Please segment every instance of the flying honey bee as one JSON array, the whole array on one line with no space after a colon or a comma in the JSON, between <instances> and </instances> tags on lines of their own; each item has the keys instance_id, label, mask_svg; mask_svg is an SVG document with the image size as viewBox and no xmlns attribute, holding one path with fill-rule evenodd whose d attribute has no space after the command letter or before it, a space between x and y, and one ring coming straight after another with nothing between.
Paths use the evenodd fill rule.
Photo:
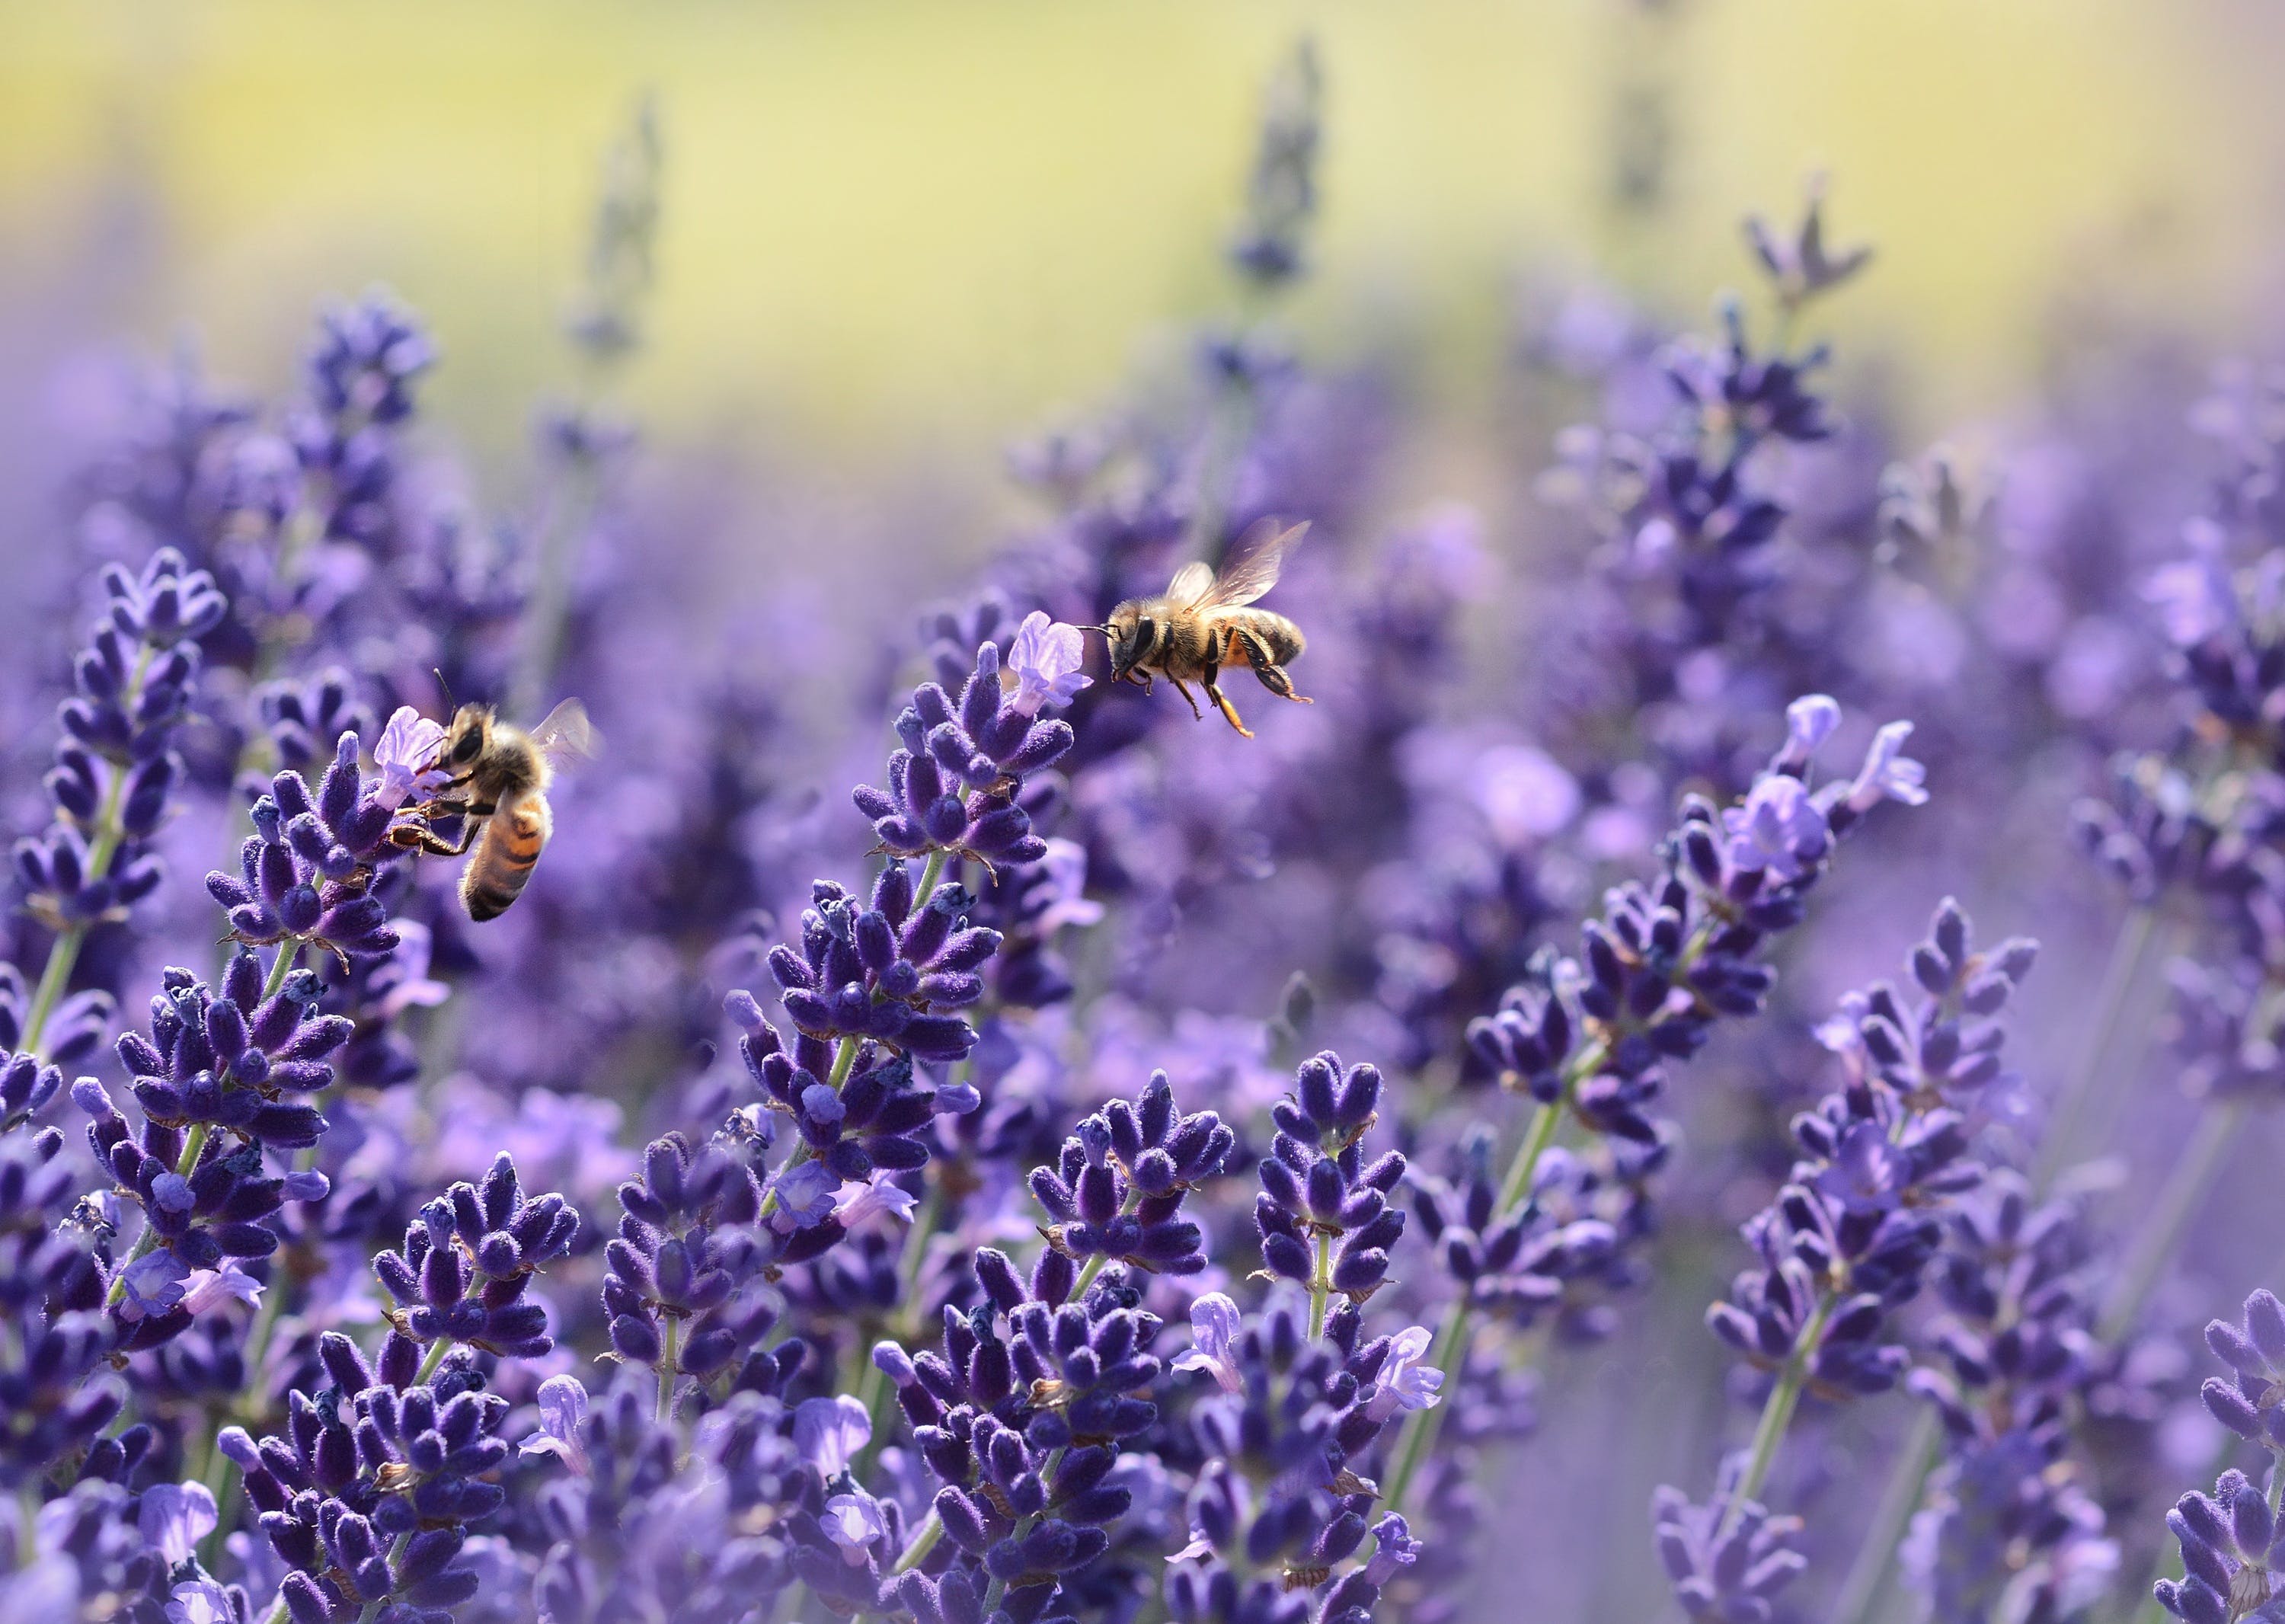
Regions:
<instances>
[{"instance_id":1,"label":"flying honey bee","mask_svg":"<svg viewBox=\"0 0 2285 1624\"><path fill-rule=\"evenodd\" d=\"M397 826L390 836L400 843L440 856L470 855L461 878L460 897L471 919L480 922L499 916L518 898L552 832L552 810L546 796L556 766L591 757L600 741L579 701L565 699L530 731L499 721L491 706L463 704L430 759L428 770L449 775L436 795L419 809L420 820ZM458 842L444 840L428 827L428 819L451 816L462 819Z\"/></svg>"},{"instance_id":2,"label":"flying honey bee","mask_svg":"<svg viewBox=\"0 0 2285 1624\"><path fill-rule=\"evenodd\" d=\"M1246 738L1253 736L1218 685L1223 667L1248 665L1268 691L1297 702L1314 702L1296 692L1284 667L1303 653L1307 640L1294 622L1273 611L1249 608L1277 582L1284 556L1304 536L1306 522L1278 531L1268 522L1256 527L1226 571L1219 576L1204 561L1187 562L1174 577L1164 594L1122 602L1100 630L1108 641L1111 679L1152 690L1154 674L1166 676L1202 720L1203 714L1185 679L1197 680L1232 727Z\"/></svg>"}]
</instances>

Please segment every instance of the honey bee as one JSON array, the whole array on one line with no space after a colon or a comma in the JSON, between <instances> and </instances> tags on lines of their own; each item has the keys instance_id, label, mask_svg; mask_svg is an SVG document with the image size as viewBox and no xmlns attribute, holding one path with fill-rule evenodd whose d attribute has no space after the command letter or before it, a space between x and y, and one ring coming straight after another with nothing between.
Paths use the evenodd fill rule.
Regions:
<instances>
[{"instance_id":1,"label":"honey bee","mask_svg":"<svg viewBox=\"0 0 2285 1624\"><path fill-rule=\"evenodd\" d=\"M1267 523L1256 527L1226 571L1219 576L1204 561L1187 562L1174 577L1164 594L1122 602L1099 629L1108 639L1112 682L1127 682L1151 692L1154 674L1166 676L1202 720L1203 714L1184 679L1197 680L1232 727L1244 736L1253 736L1219 686L1219 672L1226 666L1249 665L1266 689L1296 702L1314 702L1296 692L1284 667L1303 653L1307 640L1293 621L1269 610L1248 608L1276 584L1284 556L1305 534L1307 523L1277 531Z\"/></svg>"},{"instance_id":2,"label":"honey bee","mask_svg":"<svg viewBox=\"0 0 2285 1624\"><path fill-rule=\"evenodd\" d=\"M459 889L470 919L482 922L501 914L520 896L552 832L552 811L546 795L557 766L590 757L600 742L579 701L566 699L530 731L499 721L491 707L474 702L461 706L430 759L428 770L449 775L436 795L420 809L420 820L397 826L391 838L435 855L457 856L471 851ZM428 820L450 816L462 819L458 842L447 841L428 828Z\"/></svg>"}]
</instances>

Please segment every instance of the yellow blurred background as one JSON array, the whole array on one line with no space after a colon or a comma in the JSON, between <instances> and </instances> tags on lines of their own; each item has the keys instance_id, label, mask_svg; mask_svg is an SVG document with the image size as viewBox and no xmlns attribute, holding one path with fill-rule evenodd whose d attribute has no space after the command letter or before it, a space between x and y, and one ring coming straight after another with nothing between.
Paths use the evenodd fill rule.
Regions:
<instances>
[{"instance_id":1,"label":"yellow blurred background","mask_svg":"<svg viewBox=\"0 0 2285 1624\"><path fill-rule=\"evenodd\" d=\"M1148 347L1228 299L1217 257L1243 181L1260 82L1298 31L1316 35L1325 67L1328 127L1316 274L1291 312L1310 349L1336 359L1401 342L1433 412L1486 399L1508 354L1518 275L1535 265L1608 269L1686 316L1747 276L1735 222L1748 208L1789 213L1809 169L1830 169L1835 234L1879 244L1876 269L1825 318L1857 355L1904 360L1915 428L1995 409L2022 381L2055 298L2090 288L2232 342L2276 272L2275 31L2250 7L2085 0L1375 0L1309 5L1267 0L602 4L599 0L241 0L176 4L14 2L0 9L0 283L13 301L75 292L70 319L157 345L194 328L218 372L263 387L283 380L321 296L386 283L428 316L448 359L432 398L480 446L512 444L530 396L566 375L554 327L573 279L602 147L643 90L657 95L668 157L655 321L629 402L660 430L770 443L850 467L899 455L984 462L1009 434L1103 398ZM1615 100L1646 82L1672 109L1673 201L1653 224L1625 226L1607 204Z\"/></svg>"}]
</instances>

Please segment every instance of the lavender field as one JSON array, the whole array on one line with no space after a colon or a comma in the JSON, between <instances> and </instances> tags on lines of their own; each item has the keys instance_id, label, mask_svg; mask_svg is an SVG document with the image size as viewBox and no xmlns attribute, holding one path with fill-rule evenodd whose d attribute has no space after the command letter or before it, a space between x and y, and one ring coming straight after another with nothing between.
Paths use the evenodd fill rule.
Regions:
<instances>
[{"instance_id":1,"label":"lavender field","mask_svg":"<svg viewBox=\"0 0 2285 1624\"><path fill-rule=\"evenodd\" d=\"M0 805L13 858L0 927L0 1624L2234 1624L2285 1621L2285 354L2261 177L2285 153L2285 123L2235 124L2213 161L2037 196L2039 145L1835 122L1844 157L1908 169L1916 142L1956 188L1950 240L1894 184L1825 163L1816 117L1731 129L1707 114L1731 0L1580 0L1563 23L1602 43L1540 70L1576 80L1562 229L1505 236L1452 272L1459 214L1369 149L1492 95L1461 69L1477 13L1428 7L1418 37L1357 14L1247 13L1168 139L1213 182L1126 191L1040 159L1043 235L1072 247L1022 284L978 293L949 239L867 247L862 186L770 231L852 239L844 280L707 253L711 209L756 171L847 177L880 137L865 89L911 51L886 16L716 20L731 61L855 53L787 114L860 156L726 137L672 74L579 104L589 139L553 149L400 147L324 100L309 20L263 54L192 20L107 33L0 19ZM471 66L505 22L344 103L440 129L465 79L517 110L571 94ZM2075 130L2108 94L2001 78L2002 129ZM521 198L412 247L389 195ZM1064 98L1127 96L1117 70L1135 35L1196 17L1079 27L1100 75ZM1089 305L1087 238L1158 243L1166 256ZM918 115L899 139L987 172L986 129ZM921 429L883 378L984 379ZM2179 24L2222 53L2275 35L2225 4ZM1728 191L1725 153L1782 146L1778 190ZM725 381L741 357L813 365L836 388ZM37 185L41 121L102 102ZM325 51L404 52L403 35L357 12ZM608 58L602 9L569 11L561 36ZM1393 114L1392 42L1425 63ZM274 177L271 212L243 202L239 169Z\"/></svg>"}]
</instances>

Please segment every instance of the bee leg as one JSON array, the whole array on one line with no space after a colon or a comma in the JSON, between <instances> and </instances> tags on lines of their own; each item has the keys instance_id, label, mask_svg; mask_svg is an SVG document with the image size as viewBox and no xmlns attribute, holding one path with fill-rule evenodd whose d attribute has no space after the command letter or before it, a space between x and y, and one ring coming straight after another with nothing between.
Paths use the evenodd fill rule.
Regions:
<instances>
[{"instance_id":1,"label":"bee leg","mask_svg":"<svg viewBox=\"0 0 2285 1624\"><path fill-rule=\"evenodd\" d=\"M1217 667L1209 664L1202 679L1207 694L1231 726L1243 736L1251 738L1254 735L1243 723L1234 707L1219 686Z\"/></svg>"},{"instance_id":2,"label":"bee leg","mask_svg":"<svg viewBox=\"0 0 2285 1624\"><path fill-rule=\"evenodd\" d=\"M1185 683L1180 679L1170 676L1168 679L1187 702L1193 712L1194 719L1203 719L1203 713L1199 708L1196 698Z\"/></svg>"},{"instance_id":3,"label":"bee leg","mask_svg":"<svg viewBox=\"0 0 2285 1624\"><path fill-rule=\"evenodd\" d=\"M410 849L425 854L449 857L463 855L473 843L475 831L473 826L464 829L458 843L445 840L421 826L400 826L389 834L390 842L402 849Z\"/></svg>"},{"instance_id":4,"label":"bee leg","mask_svg":"<svg viewBox=\"0 0 2285 1624\"><path fill-rule=\"evenodd\" d=\"M1251 633L1234 633L1249 664L1263 686L1274 694L1297 702L1314 703L1313 700L1296 692L1288 673L1272 659L1268 647L1260 638Z\"/></svg>"},{"instance_id":5,"label":"bee leg","mask_svg":"<svg viewBox=\"0 0 2285 1624\"><path fill-rule=\"evenodd\" d=\"M432 855L455 857L466 854L482 828L483 820L497 811L496 804L480 804L449 808L465 818L458 842L448 841L434 834L425 824L401 824L391 829L389 837L393 844Z\"/></svg>"}]
</instances>

